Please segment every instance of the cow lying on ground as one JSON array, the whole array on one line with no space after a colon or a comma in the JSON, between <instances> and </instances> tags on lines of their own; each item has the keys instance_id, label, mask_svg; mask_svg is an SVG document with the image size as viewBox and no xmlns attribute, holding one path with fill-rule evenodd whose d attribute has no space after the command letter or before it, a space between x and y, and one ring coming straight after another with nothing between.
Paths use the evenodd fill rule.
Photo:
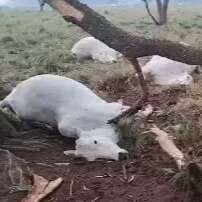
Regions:
<instances>
[{"instance_id":1,"label":"cow lying on ground","mask_svg":"<svg viewBox=\"0 0 202 202\"><path fill-rule=\"evenodd\" d=\"M77 42L73 47L71 51L72 53L76 55L78 59L92 59L96 61L98 61L102 63L112 63L117 61L122 55L122 54L109 47L105 44L97 39L96 39L93 37L85 37Z\"/></svg>"},{"instance_id":2,"label":"cow lying on ground","mask_svg":"<svg viewBox=\"0 0 202 202\"><path fill-rule=\"evenodd\" d=\"M38 75L30 78L20 83L5 99L0 102L0 107L10 107L22 120L31 121L35 121L49 124L57 127L63 136L77 138L76 143L76 150L67 151L63 152L68 155L73 153L75 155L85 157L88 161L93 161L97 158L102 158L118 160L123 153L127 153L128 152L117 145L118 139L118 135L115 131L112 125L108 125L107 122L109 119L113 118L130 107L118 103L108 103L99 97L84 85L74 80L60 76L50 75Z\"/></svg>"},{"instance_id":3,"label":"cow lying on ground","mask_svg":"<svg viewBox=\"0 0 202 202\"><path fill-rule=\"evenodd\" d=\"M167 58L156 55L152 57L152 58L146 65L142 67L142 71L145 77L149 74L154 78L154 82L157 84L162 85L188 85L192 84L193 80L191 73L197 69L199 67L196 65L190 65L175 61L171 60Z\"/></svg>"}]
</instances>

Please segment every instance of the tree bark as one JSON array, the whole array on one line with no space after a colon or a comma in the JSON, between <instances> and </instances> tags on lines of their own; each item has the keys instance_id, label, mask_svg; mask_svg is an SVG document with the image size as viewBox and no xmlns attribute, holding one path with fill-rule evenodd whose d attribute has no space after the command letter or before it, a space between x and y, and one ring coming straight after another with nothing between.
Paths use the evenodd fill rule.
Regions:
<instances>
[{"instance_id":1,"label":"tree bark","mask_svg":"<svg viewBox=\"0 0 202 202\"><path fill-rule=\"evenodd\" d=\"M163 0L162 11L162 23L165 24L167 23L167 14L168 8L169 0Z\"/></svg>"},{"instance_id":2,"label":"tree bark","mask_svg":"<svg viewBox=\"0 0 202 202\"><path fill-rule=\"evenodd\" d=\"M159 25L162 25L167 23L167 12L169 0L161 0L163 1L159 0L156 0L157 7L159 18Z\"/></svg>"},{"instance_id":3,"label":"tree bark","mask_svg":"<svg viewBox=\"0 0 202 202\"><path fill-rule=\"evenodd\" d=\"M162 25L163 24L162 19L162 4L161 0L156 0L157 8L159 19L159 25Z\"/></svg>"},{"instance_id":4,"label":"tree bark","mask_svg":"<svg viewBox=\"0 0 202 202\"><path fill-rule=\"evenodd\" d=\"M97 13L86 5L81 3L77 0L45 0L48 4L60 12L63 17L66 21L71 22L77 25L93 36L102 41L109 46L114 49L120 52L130 61L136 58L145 56L158 55L172 59L181 62L194 65L202 65L202 49L196 49L192 47L188 47L181 44L169 41L168 40L150 39L144 37L132 35L121 29L115 26L107 20L101 15Z\"/></svg>"}]
</instances>

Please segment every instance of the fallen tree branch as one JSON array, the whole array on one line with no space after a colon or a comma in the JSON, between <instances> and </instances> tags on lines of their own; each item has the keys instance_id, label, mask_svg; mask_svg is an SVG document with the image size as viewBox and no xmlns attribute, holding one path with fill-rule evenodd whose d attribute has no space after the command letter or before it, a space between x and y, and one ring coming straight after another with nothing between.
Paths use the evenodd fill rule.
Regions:
<instances>
[{"instance_id":1,"label":"fallen tree branch","mask_svg":"<svg viewBox=\"0 0 202 202\"><path fill-rule=\"evenodd\" d=\"M86 5L81 3L77 0L45 0L47 4L56 9L63 17L67 21L77 25L87 32L103 42L112 48L120 52L131 62L131 59L145 56L158 55L172 59L181 62L189 64L198 65L202 65L202 49L197 49L192 47L188 47L178 43L172 42L168 40L150 39L144 37L132 35L125 31L115 26L111 23L103 16L99 14L90 8Z\"/></svg>"},{"instance_id":2,"label":"fallen tree branch","mask_svg":"<svg viewBox=\"0 0 202 202\"><path fill-rule=\"evenodd\" d=\"M156 139L159 143L162 149L169 155L173 158L174 158L176 162L179 169L181 170L185 165L185 159L184 155L176 146L173 141L173 137L167 133L161 130L156 126L155 127L155 124L153 128L151 128L151 132L157 135Z\"/></svg>"}]
</instances>

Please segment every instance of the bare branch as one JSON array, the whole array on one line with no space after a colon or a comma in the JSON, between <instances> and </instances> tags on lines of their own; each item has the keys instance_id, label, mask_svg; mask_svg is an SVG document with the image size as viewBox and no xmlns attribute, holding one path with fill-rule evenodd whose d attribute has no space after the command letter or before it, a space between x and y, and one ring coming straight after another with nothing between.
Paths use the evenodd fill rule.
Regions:
<instances>
[{"instance_id":1,"label":"bare branch","mask_svg":"<svg viewBox=\"0 0 202 202\"><path fill-rule=\"evenodd\" d=\"M146 0L141 0L145 3L145 7L148 14L156 25L160 25L160 24L152 14L150 10L148 1Z\"/></svg>"}]
</instances>

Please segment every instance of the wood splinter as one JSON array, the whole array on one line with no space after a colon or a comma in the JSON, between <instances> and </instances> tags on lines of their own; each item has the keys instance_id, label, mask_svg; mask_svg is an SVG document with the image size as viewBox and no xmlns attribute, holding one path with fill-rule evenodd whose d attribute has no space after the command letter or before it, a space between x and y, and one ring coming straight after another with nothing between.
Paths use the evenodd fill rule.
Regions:
<instances>
[{"instance_id":1,"label":"wood splinter","mask_svg":"<svg viewBox=\"0 0 202 202\"><path fill-rule=\"evenodd\" d=\"M46 179L42 177L35 174L34 173L33 180L33 185L31 193L24 199L23 198L22 202L39 202L46 197L51 193L57 188L60 186L63 180L62 178L59 178L53 181L49 181Z\"/></svg>"},{"instance_id":2,"label":"wood splinter","mask_svg":"<svg viewBox=\"0 0 202 202\"><path fill-rule=\"evenodd\" d=\"M155 134L157 135L156 139L159 143L162 149L173 158L174 158L179 169L180 171L185 165L185 158L183 153L178 149L173 140L173 137L169 134L164 131L160 130L155 124L151 129L150 131Z\"/></svg>"}]
</instances>

